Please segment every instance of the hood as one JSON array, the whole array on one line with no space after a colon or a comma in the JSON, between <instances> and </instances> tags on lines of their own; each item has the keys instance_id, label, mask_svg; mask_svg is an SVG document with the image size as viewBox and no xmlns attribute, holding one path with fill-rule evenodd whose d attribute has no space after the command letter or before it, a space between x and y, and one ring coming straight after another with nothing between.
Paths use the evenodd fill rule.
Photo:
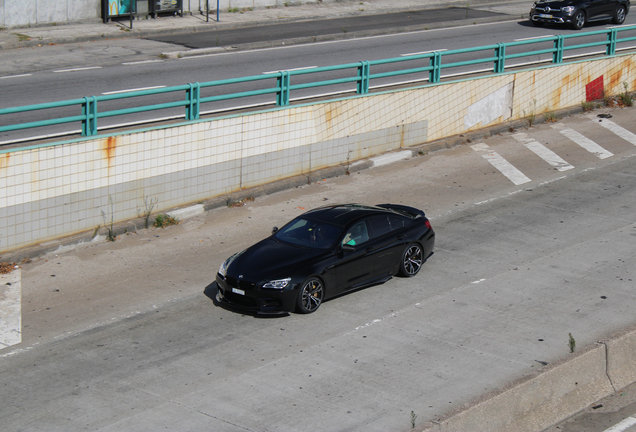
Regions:
<instances>
[{"instance_id":1,"label":"hood","mask_svg":"<svg viewBox=\"0 0 636 432\"><path fill-rule=\"evenodd\" d=\"M244 280L249 280L253 282L261 282L267 280L271 280L293 276L292 272L296 272L303 264L306 260L312 260L321 255L328 253L323 249L311 249L279 242L270 237L261 241L247 249L231 263L228 269L228 276L237 277L242 274Z\"/></svg>"}]
</instances>

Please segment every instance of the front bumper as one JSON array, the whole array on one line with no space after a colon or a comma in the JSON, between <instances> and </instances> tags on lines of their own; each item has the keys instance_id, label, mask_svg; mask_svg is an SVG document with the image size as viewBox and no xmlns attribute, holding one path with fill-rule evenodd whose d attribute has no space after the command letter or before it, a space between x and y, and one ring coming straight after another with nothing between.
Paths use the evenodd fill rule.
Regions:
<instances>
[{"instance_id":1,"label":"front bumper","mask_svg":"<svg viewBox=\"0 0 636 432\"><path fill-rule=\"evenodd\" d=\"M242 310L260 314L282 314L294 311L295 309L297 294L297 284L290 284L284 289L266 289L254 286L247 286L243 285L239 287L233 278L225 278L217 273L216 278L216 282L218 290L216 298L218 302L227 304Z\"/></svg>"},{"instance_id":2,"label":"front bumper","mask_svg":"<svg viewBox=\"0 0 636 432\"><path fill-rule=\"evenodd\" d=\"M546 14L542 14L534 12L530 12L529 19L532 21L546 23L559 24L572 23L573 19L572 16L564 15L552 15L546 16Z\"/></svg>"}]
</instances>

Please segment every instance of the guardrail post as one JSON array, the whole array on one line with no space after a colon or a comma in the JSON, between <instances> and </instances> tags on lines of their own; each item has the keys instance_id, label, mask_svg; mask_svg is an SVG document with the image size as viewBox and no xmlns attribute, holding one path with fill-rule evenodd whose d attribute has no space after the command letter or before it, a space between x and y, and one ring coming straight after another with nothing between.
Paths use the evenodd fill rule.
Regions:
<instances>
[{"instance_id":1,"label":"guardrail post","mask_svg":"<svg viewBox=\"0 0 636 432\"><path fill-rule=\"evenodd\" d=\"M281 71L278 80L277 105L280 106L284 106L289 105L290 99L290 71Z\"/></svg>"},{"instance_id":2,"label":"guardrail post","mask_svg":"<svg viewBox=\"0 0 636 432\"><path fill-rule=\"evenodd\" d=\"M82 136L92 136L97 134L97 99L95 95L91 97L84 97L84 101L82 104L82 115L84 116L84 120L82 120Z\"/></svg>"},{"instance_id":3,"label":"guardrail post","mask_svg":"<svg viewBox=\"0 0 636 432\"><path fill-rule=\"evenodd\" d=\"M357 94L365 94L369 93L370 69L370 61L361 61L358 71Z\"/></svg>"},{"instance_id":4,"label":"guardrail post","mask_svg":"<svg viewBox=\"0 0 636 432\"><path fill-rule=\"evenodd\" d=\"M496 59L494 63L494 73L500 73L504 72L505 68L505 61L506 43L498 43L495 49L495 53Z\"/></svg>"},{"instance_id":5,"label":"guardrail post","mask_svg":"<svg viewBox=\"0 0 636 432\"><path fill-rule=\"evenodd\" d=\"M186 120L195 120L199 119L200 109L200 85L197 81L196 83L190 83L189 87L186 91L186 101L189 103L186 106Z\"/></svg>"},{"instance_id":6,"label":"guardrail post","mask_svg":"<svg viewBox=\"0 0 636 432\"><path fill-rule=\"evenodd\" d=\"M564 36L562 35L558 35L554 41L554 47L555 51L553 54L553 63L562 63L563 61L564 43Z\"/></svg>"},{"instance_id":7,"label":"guardrail post","mask_svg":"<svg viewBox=\"0 0 636 432\"><path fill-rule=\"evenodd\" d=\"M438 51L434 51L430 60L430 65L433 69L429 72L429 83L436 83L440 81L441 77L441 64L442 54Z\"/></svg>"},{"instance_id":8,"label":"guardrail post","mask_svg":"<svg viewBox=\"0 0 636 432\"><path fill-rule=\"evenodd\" d=\"M611 28L607 36L606 55L615 55L616 53L617 35L618 30L615 28Z\"/></svg>"}]
</instances>

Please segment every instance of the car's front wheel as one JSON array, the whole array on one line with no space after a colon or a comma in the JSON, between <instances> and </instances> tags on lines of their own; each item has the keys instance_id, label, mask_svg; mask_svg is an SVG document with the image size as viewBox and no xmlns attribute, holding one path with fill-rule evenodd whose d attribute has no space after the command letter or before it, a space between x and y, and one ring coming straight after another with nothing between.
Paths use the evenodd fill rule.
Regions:
<instances>
[{"instance_id":1,"label":"car's front wheel","mask_svg":"<svg viewBox=\"0 0 636 432\"><path fill-rule=\"evenodd\" d=\"M626 9L624 5L618 5L615 11L612 21L615 24L621 24L625 21L626 15Z\"/></svg>"},{"instance_id":2,"label":"car's front wheel","mask_svg":"<svg viewBox=\"0 0 636 432\"><path fill-rule=\"evenodd\" d=\"M575 30L580 30L584 26L586 21L586 17L585 12L581 11L578 11L574 16L572 25Z\"/></svg>"},{"instance_id":3,"label":"car's front wheel","mask_svg":"<svg viewBox=\"0 0 636 432\"><path fill-rule=\"evenodd\" d=\"M324 289L322 281L318 278L312 277L303 282L301 286L297 300L297 311L304 314L314 313L321 305L324 294Z\"/></svg>"},{"instance_id":4,"label":"car's front wheel","mask_svg":"<svg viewBox=\"0 0 636 432\"><path fill-rule=\"evenodd\" d=\"M405 249L403 253L399 272L401 276L410 277L415 276L419 271L423 263L423 253L420 245L416 243L412 243Z\"/></svg>"}]
</instances>

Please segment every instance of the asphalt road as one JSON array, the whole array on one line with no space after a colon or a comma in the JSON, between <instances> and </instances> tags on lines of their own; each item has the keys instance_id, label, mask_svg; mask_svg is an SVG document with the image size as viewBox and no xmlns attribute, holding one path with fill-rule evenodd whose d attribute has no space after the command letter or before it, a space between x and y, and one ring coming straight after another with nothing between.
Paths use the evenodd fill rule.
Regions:
<instances>
[{"instance_id":1,"label":"asphalt road","mask_svg":"<svg viewBox=\"0 0 636 432\"><path fill-rule=\"evenodd\" d=\"M0 354L0 413L5 431L139 430L292 431L396 431L409 429L412 410L420 424L568 354L568 333L580 348L634 322L634 269L636 265L636 178L633 174L636 145L606 128L610 123L594 114L563 119L558 125L581 133L602 146L606 153L588 151L547 123L381 167L322 182L260 198L244 207L218 209L165 230L151 230L124 236L114 243L102 243L51 255L23 267L23 343ZM415 279L400 278L326 302L316 314L261 319L217 307L207 294L222 259L267 235L272 227L325 202L401 203L425 208L437 233L436 253ZM497 153L527 176L529 181L518 187L484 155ZM563 158L566 164L552 165L525 146L518 132L536 140ZM610 121L634 133L634 108L612 110ZM490 149L483 153L476 144L486 144Z\"/></svg>"},{"instance_id":2,"label":"asphalt road","mask_svg":"<svg viewBox=\"0 0 636 432\"><path fill-rule=\"evenodd\" d=\"M112 94L124 94L134 90L175 86L191 82L202 82L247 76L261 76L267 72L302 69L352 63L356 61L392 58L435 50L450 50L557 34L576 34L573 30L553 27L535 28L525 20L510 21L347 40L287 46L253 51L225 51L214 54L170 60L158 58L160 52L166 51L167 44L133 38L123 46L121 41L81 44L72 52L68 51L71 47L52 47L53 58L37 57L36 70L21 74L30 63L27 57L4 63L6 77L0 80L0 89L4 96L0 101L0 107L5 107ZM99 126L127 124L161 118L183 118L185 111L182 107L137 114L99 119ZM183 91L169 95L124 99L99 103L99 112L136 106L184 100ZM274 106L275 94L203 104L202 111L206 113L246 106ZM81 114L79 105L72 109L39 111L3 117L5 124ZM8 142L21 137L45 135L81 129L77 123L0 134L0 142ZM201 97L276 87L275 78L254 83L203 89ZM356 90L354 83L291 91L292 100L317 95ZM356 76L357 70L353 68L347 71L292 76L292 84L296 84ZM371 88L378 89L391 84L426 80L429 73L422 73L371 80ZM485 58L493 55L491 50L444 57L445 63ZM401 68L412 68L425 66L421 60L390 65L373 65L374 74ZM472 70L491 70L492 63L443 69L442 77ZM507 55L523 50L552 48L552 41L507 49ZM508 66L547 59L550 54L528 56L508 61ZM605 29L611 24L603 23L588 27L587 31ZM602 34L575 43L606 40ZM636 22L636 15L629 15L627 24ZM599 47L589 47L578 51L599 51ZM186 36L196 41L198 32Z\"/></svg>"},{"instance_id":3,"label":"asphalt road","mask_svg":"<svg viewBox=\"0 0 636 432\"><path fill-rule=\"evenodd\" d=\"M452 7L444 9L431 9L387 14L300 21L290 23L214 31L149 37L147 39L179 45L193 49L236 45L267 41L274 41L358 32L380 31L382 29L392 29L429 24L433 24L471 19L490 18L497 16L504 17L506 14L482 10Z\"/></svg>"}]
</instances>

